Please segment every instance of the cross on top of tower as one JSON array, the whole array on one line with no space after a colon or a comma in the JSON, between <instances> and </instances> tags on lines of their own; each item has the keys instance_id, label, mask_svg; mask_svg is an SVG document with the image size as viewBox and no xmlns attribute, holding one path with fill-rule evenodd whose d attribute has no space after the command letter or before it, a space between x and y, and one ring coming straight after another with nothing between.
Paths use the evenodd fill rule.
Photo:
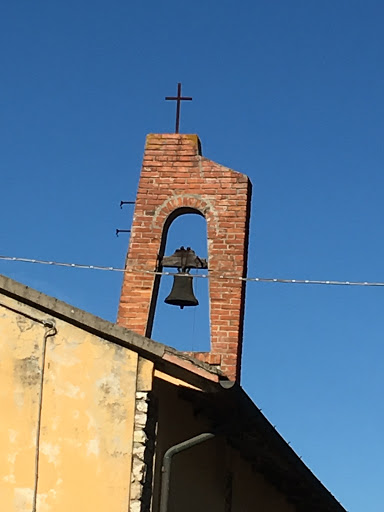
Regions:
<instances>
[{"instance_id":1,"label":"cross on top of tower","mask_svg":"<svg viewBox=\"0 0 384 512\"><path fill-rule=\"evenodd\" d=\"M177 97L165 97L166 100L175 100L177 103L176 114L176 118L175 133L177 134L179 133L180 119L180 113L181 101L192 101L192 97L182 97L181 92L181 83L178 83L177 93Z\"/></svg>"}]
</instances>

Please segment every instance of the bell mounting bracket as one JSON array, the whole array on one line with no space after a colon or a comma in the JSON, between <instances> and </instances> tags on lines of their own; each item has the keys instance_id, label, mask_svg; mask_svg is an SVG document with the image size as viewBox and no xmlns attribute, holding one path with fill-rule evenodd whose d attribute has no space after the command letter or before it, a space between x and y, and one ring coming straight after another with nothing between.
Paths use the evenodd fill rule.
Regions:
<instances>
[{"instance_id":1,"label":"bell mounting bracket","mask_svg":"<svg viewBox=\"0 0 384 512\"><path fill-rule=\"evenodd\" d=\"M184 248L183 246L178 249L170 256L166 256L160 259L160 263L161 267L170 267L177 268L180 272L189 273L189 269L207 269L208 267L206 259L198 257L194 251L190 247Z\"/></svg>"}]
</instances>

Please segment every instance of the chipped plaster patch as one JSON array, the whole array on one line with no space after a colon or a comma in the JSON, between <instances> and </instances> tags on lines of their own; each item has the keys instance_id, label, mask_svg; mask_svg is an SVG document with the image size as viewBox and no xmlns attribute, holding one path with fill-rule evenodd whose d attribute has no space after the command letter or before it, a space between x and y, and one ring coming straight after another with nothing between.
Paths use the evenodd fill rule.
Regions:
<instances>
[{"instance_id":1,"label":"chipped plaster patch","mask_svg":"<svg viewBox=\"0 0 384 512\"><path fill-rule=\"evenodd\" d=\"M38 493L37 496L37 508L39 512L50 512L54 510L50 504L48 503L50 502L54 502L56 498L57 494L56 490L55 489L51 489L46 493Z\"/></svg>"},{"instance_id":2,"label":"chipped plaster patch","mask_svg":"<svg viewBox=\"0 0 384 512\"><path fill-rule=\"evenodd\" d=\"M61 446L46 442L42 442L40 445L40 452L47 456L49 464L50 463L54 463L56 466L57 462L57 457L59 456L60 452L60 447Z\"/></svg>"},{"instance_id":3,"label":"chipped plaster patch","mask_svg":"<svg viewBox=\"0 0 384 512\"><path fill-rule=\"evenodd\" d=\"M8 483L15 484L16 482L15 476L12 474L8 475L7 475L3 477L3 481Z\"/></svg>"},{"instance_id":4,"label":"chipped plaster patch","mask_svg":"<svg viewBox=\"0 0 384 512\"><path fill-rule=\"evenodd\" d=\"M32 506L34 493L33 489L27 488L14 488L14 499L15 511L23 511L30 510Z\"/></svg>"},{"instance_id":5,"label":"chipped plaster patch","mask_svg":"<svg viewBox=\"0 0 384 512\"><path fill-rule=\"evenodd\" d=\"M86 414L88 417L87 429L97 431L98 427L98 424L92 413L88 411L86 411Z\"/></svg>"},{"instance_id":6,"label":"chipped plaster patch","mask_svg":"<svg viewBox=\"0 0 384 512\"><path fill-rule=\"evenodd\" d=\"M81 342L72 342L65 339L55 339L50 345L50 355L49 353L50 362L52 365L56 363L57 364L64 367L69 367L81 364L81 360L76 352ZM66 348L65 353L65 357L63 357L63 353L61 351L55 350L58 346L62 345L64 344Z\"/></svg>"},{"instance_id":7,"label":"chipped plaster patch","mask_svg":"<svg viewBox=\"0 0 384 512\"><path fill-rule=\"evenodd\" d=\"M17 390L15 390L13 394L14 398L14 402L16 406L16 407L21 408L24 406L24 395L23 391Z\"/></svg>"},{"instance_id":8,"label":"chipped plaster patch","mask_svg":"<svg viewBox=\"0 0 384 512\"><path fill-rule=\"evenodd\" d=\"M7 459L9 463L13 466L14 466L18 452L17 450L16 452L10 453L7 455Z\"/></svg>"},{"instance_id":9,"label":"chipped plaster patch","mask_svg":"<svg viewBox=\"0 0 384 512\"><path fill-rule=\"evenodd\" d=\"M50 419L50 426L52 431L56 431L58 428L60 424L60 420L61 421L59 416L51 416Z\"/></svg>"},{"instance_id":10,"label":"chipped plaster patch","mask_svg":"<svg viewBox=\"0 0 384 512\"><path fill-rule=\"evenodd\" d=\"M70 398L83 398L85 394L83 393L85 392L80 392L80 387L76 386L69 382L67 382L61 387L56 386L56 394L58 395L62 395L66 396Z\"/></svg>"},{"instance_id":11,"label":"chipped plaster patch","mask_svg":"<svg viewBox=\"0 0 384 512\"><path fill-rule=\"evenodd\" d=\"M9 439L11 443L15 443L18 435L18 431L17 431L13 429L8 429L8 431Z\"/></svg>"},{"instance_id":12,"label":"chipped plaster patch","mask_svg":"<svg viewBox=\"0 0 384 512\"><path fill-rule=\"evenodd\" d=\"M99 455L99 440L97 439L91 439L93 440L89 440L86 446L87 450L87 456L92 455Z\"/></svg>"}]
</instances>

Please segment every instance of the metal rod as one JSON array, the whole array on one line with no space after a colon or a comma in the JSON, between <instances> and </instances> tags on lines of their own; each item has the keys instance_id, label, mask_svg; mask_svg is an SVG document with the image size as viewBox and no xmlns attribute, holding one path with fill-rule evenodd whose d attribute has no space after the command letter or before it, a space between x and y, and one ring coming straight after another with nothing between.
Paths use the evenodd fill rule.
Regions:
<instances>
[{"instance_id":1,"label":"metal rod","mask_svg":"<svg viewBox=\"0 0 384 512\"><path fill-rule=\"evenodd\" d=\"M170 474L172 459L174 455L215 437L215 434L211 433L202 433L181 443L175 445L168 449L165 453L163 458L162 473L161 489L160 494L160 503L159 512L168 512L169 491L170 485Z\"/></svg>"},{"instance_id":2,"label":"metal rod","mask_svg":"<svg viewBox=\"0 0 384 512\"><path fill-rule=\"evenodd\" d=\"M119 235L119 233L130 233L131 231L132 230L122 229L116 229L116 237L120 236Z\"/></svg>"},{"instance_id":3,"label":"metal rod","mask_svg":"<svg viewBox=\"0 0 384 512\"><path fill-rule=\"evenodd\" d=\"M122 206L126 204L133 205L131 204L135 204L135 201L120 201L120 207L122 210Z\"/></svg>"}]
</instances>

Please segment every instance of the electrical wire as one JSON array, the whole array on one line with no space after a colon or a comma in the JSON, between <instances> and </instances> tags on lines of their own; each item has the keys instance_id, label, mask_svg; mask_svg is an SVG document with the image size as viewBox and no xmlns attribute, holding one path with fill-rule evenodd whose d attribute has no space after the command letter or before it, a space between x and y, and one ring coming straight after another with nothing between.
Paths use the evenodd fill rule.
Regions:
<instances>
[{"instance_id":1,"label":"electrical wire","mask_svg":"<svg viewBox=\"0 0 384 512\"><path fill-rule=\"evenodd\" d=\"M193 278L199 278L225 280L237 280L249 282L256 282L288 284L326 285L337 286L384 287L384 282L376 281L351 281L329 280L292 279L259 277L245 277L229 274L218 274L212 271L207 274L193 274ZM52 261L24 258L5 256L0 255L0 261L7 261L38 264L90 270L96 270L129 273L142 273L165 276L170 276L181 275L178 272L156 271L146 269L132 268L121 268L110 266L90 265Z\"/></svg>"}]
</instances>

